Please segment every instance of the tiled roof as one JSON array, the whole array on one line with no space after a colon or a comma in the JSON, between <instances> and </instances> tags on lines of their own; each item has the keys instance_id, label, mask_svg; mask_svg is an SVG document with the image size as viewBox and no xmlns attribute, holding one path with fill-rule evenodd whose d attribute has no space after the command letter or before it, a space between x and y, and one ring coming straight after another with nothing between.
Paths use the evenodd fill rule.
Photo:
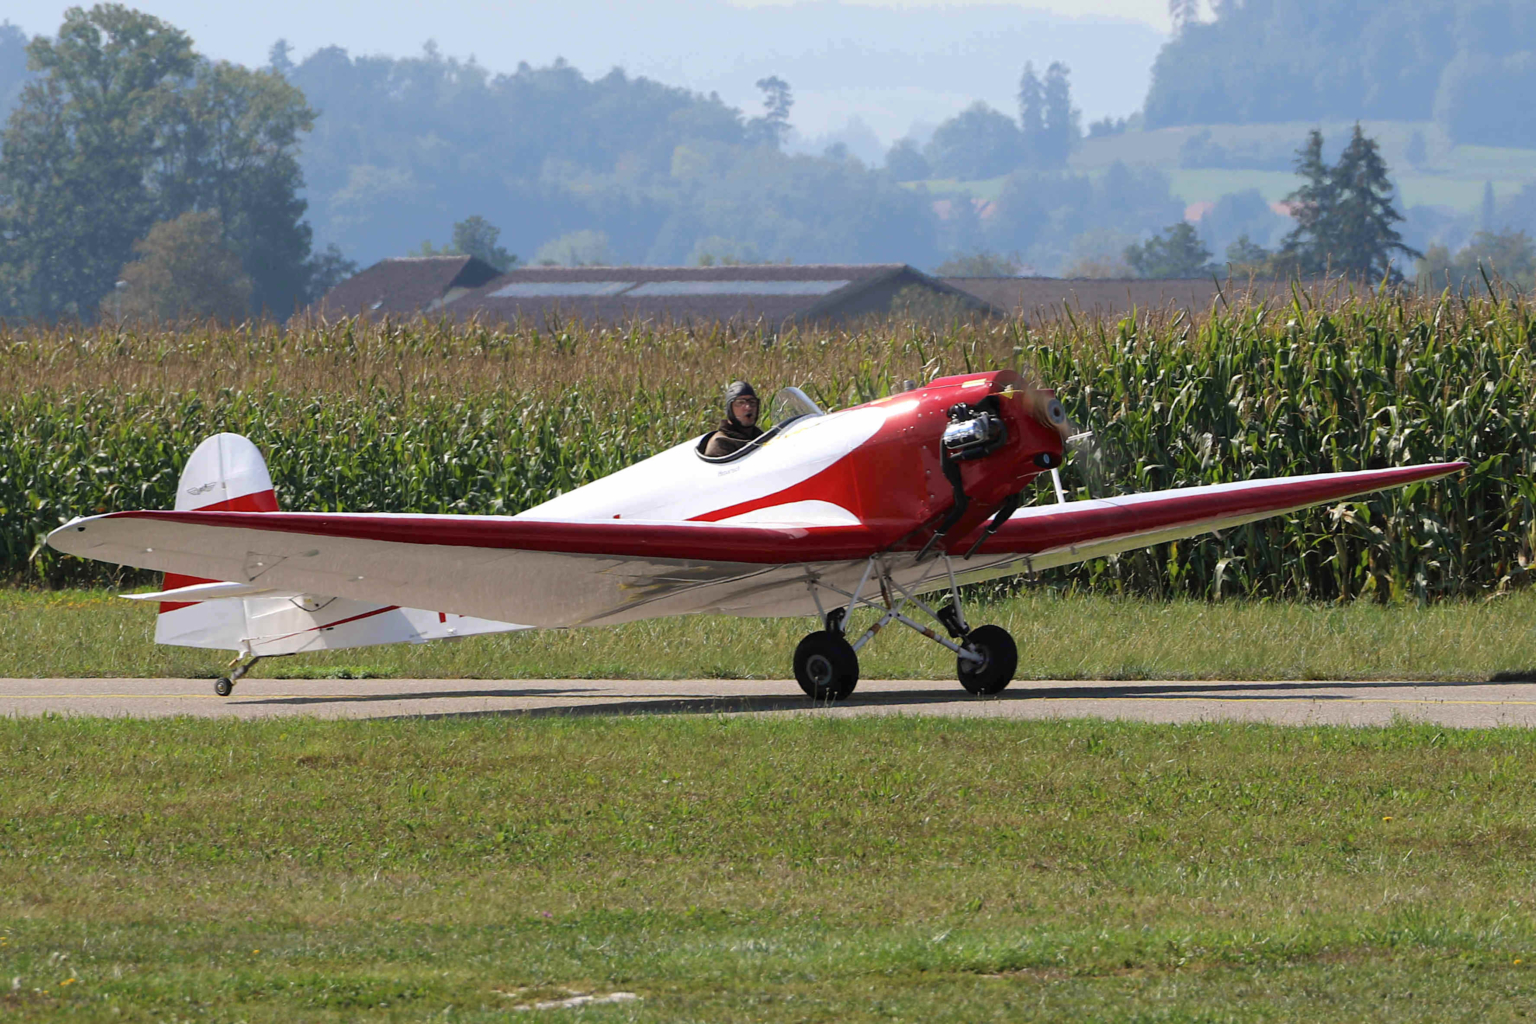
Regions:
<instances>
[{"instance_id":1,"label":"tiled roof","mask_svg":"<svg viewBox=\"0 0 1536 1024\"><path fill-rule=\"evenodd\" d=\"M901 264L853 264L787 265L775 264L716 267L663 267L647 266L517 269L491 280L454 303L450 310L455 316L538 321L554 316L611 322L639 319L761 322L775 327L790 322L839 318L886 311L893 292L912 283L963 299L984 311L986 304Z\"/></svg>"},{"instance_id":2,"label":"tiled roof","mask_svg":"<svg viewBox=\"0 0 1536 1024\"><path fill-rule=\"evenodd\" d=\"M386 258L337 285L316 304L316 311L330 317L366 314L378 316L429 312L442 307L445 299L453 301L497 275L496 269L478 258L469 256ZM459 296L449 295L457 290Z\"/></svg>"}]
</instances>

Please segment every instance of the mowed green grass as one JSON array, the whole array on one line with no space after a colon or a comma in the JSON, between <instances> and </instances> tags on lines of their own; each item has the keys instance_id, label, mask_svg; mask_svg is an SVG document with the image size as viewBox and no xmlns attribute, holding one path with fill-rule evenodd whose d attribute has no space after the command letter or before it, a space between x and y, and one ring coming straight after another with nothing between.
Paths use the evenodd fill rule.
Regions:
<instances>
[{"instance_id":1,"label":"mowed green grass","mask_svg":"<svg viewBox=\"0 0 1536 1024\"><path fill-rule=\"evenodd\" d=\"M1536 594L1525 591L1486 601L1448 601L1426 606L1373 604L1317 605L1282 602L1167 602L1041 591L968 606L971 623L996 622L1012 631L1021 649L1018 679L1479 679L1536 673ZM809 618L766 620L694 617L570 631L531 631L455 641L315 653L261 662L252 678L359 677L400 678L788 678L794 645L815 623ZM154 609L101 592L0 591L0 677L214 677L224 672L230 653L154 645ZM892 626L860 652L864 678L949 679L955 664L949 652L908 630ZM862 630L873 617L867 612L854 617L851 629Z\"/></svg>"},{"instance_id":2,"label":"mowed green grass","mask_svg":"<svg viewBox=\"0 0 1536 1024\"><path fill-rule=\"evenodd\" d=\"M1382 729L918 719L494 718L449 721L260 722L33 719L0 721L0 1015L8 1020L209 1021L502 1020L515 1005L571 993L635 992L641 1001L584 1008L581 1020L728 1021L1517 1021L1536 1011L1536 788L1529 783L1536 738L1530 731L1447 731L1407 724Z\"/></svg>"}]
</instances>

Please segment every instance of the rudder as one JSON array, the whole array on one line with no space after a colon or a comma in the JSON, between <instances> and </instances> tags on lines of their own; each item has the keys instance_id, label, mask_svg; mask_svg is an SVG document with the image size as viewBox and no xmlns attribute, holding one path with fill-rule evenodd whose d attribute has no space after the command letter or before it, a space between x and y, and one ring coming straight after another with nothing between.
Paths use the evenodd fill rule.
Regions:
<instances>
[{"instance_id":1,"label":"rudder","mask_svg":"<svg viewBox=\"0 0 1536 1024\"><path fill-rule=\"evenodd\" d=\"M179 511L218 511L275 512L279 509L270 475L261 452L249 439L235 433L219 433L202 441L187 460L179 479L174 510ZM198 637L195 646L215 646L236 649L246 634L244 610L240 602L160 602L155 642L170 644L185 643L190 635ZM170 573L164 575L162 591L216 581ZM231 640L227 645L214 637Z\"/></svg>"}]
</instances>

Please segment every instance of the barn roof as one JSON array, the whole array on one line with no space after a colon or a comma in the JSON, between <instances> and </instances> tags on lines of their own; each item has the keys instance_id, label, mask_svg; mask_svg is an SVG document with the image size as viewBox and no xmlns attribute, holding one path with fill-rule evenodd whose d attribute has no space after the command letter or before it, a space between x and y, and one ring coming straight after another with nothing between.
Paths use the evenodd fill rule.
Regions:
<instances>
[{"instance_id":1,"label":"barn roof","mask_svg":"<svg viewBox=\"0 0 1536 1024\"><path fill-rule=\"evenodd\" d=\"M512 270L480 286L453 305L454 316L541 320L554 315L608 322L639 319L760 322L772 325L820 320L840 320L889 312L895 295L910 286L947 298L975 312L996 313L987 302L902 264L774 265L701 267L537 267Z\"/></svg>"},{"instance_id":2,"label":"barn roof","mask_svg":"<svg viewBox=\"0 0 1536 1024\"><path fill-rule=\"evenodd\" d=\"M316 311L325 316L334 317L364 314L380 315L431 312L444 307L498 274L493 266L473 256L400 257L384 259L335 286L316 305Z\"/></svg>"}]
</instances>

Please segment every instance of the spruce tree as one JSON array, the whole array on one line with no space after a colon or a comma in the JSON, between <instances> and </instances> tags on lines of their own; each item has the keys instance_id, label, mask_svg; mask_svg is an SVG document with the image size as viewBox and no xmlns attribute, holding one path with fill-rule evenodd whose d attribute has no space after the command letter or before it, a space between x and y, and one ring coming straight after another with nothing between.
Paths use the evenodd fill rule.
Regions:
<instances>
[{"instance_id":1,"label":"spruce tree","mask_svg":"<svg viewBox=\"0 0 1536 1024\"><path fill-rule=\"evenodd\" d=\"M1041 153L1043 165L1049 167L1065 167L1077 134L1077 112L1072 108L1070 90L1070 69L1062 62L1053 62L1047 69L1043 85L1044 119Z\"/></svg>"},{"instance_id":2,"label":"spruce tree","mask_svg":"<svg viewBox=\"0 0 1536 1024\"><path fill-rule=\"evenodd\" d=\"M1043 165L1042 152L1045 136L1045 100L1043 86L1031 62L1027 62L1020 80L1018 98L1020 114L1020 127L1028 160L1035 166Z\"/></svg>"},{"instance_id":3,"label":"spruce tree","mask_svg":"<svg viewBox=\"0 0 1536 1024\"><path fill-rule=\"evenodd\" d=\"M1315 275L1327 271L1332 242L1327 233L1332 224L1332 211L1336 200L1331 172L1323 157L1323 135L1315 128L1297 153L1296 172L1305 182L1285 198L1296 225L1283 241L1280 254L1302 274Z\"/></svg>"},{"instance_id":4,"label":"spruce tree","mask_svg":"<svg viewBox=\"0 0 1536 1024\"><path fill-rule=\"evenodd\" d=\"M1395 226L1404 219L1392 204L1394 188L1376 142L1366 137L1357 122L1350 141L1331 173L1334 191L1332 264L1337 271L1370 279L1389 278L1394 281L1402 280L1402 273L1393 263L1393 255L1398 252L1410 260L1420 259L1423 254L1405 244Z\"/></svg>"},{"instance_id":5,"label":"spruce tree","mask_svg":"<svg viewBox=\"0 0 1536 1024\"><path fill-rule=\"evenodd\" d=\"M1299 274L1341 273L1372 279L1402 280L1402 273L1391 261L1396 253L1415 260L1423 254L1405 244L1395 226L1404 219L1392 204L1394 188L1376 142L1366 137L1357 122L1350 142L1337 162L1331 169L1323 159L1323 137L1315 128L1298 152L1297 171L1305 183L1286 198L1297 226L1285 238L1280 257Z\"/></svg>"}]
</instances>

